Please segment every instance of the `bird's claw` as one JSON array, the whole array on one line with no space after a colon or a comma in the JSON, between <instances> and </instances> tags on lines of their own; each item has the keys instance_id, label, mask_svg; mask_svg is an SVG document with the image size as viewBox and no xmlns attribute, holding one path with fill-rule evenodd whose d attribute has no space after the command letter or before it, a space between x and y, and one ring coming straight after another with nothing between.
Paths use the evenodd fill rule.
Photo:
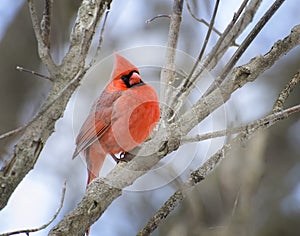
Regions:
<instances>
[{"instance_id":1,"label":"bird's claw","mask_svg":"<svg viewBox=\"0 0 300 236\"><path fill-rule=\"evenodd\" d=\"M125 152L123 152L120 154L120 158L117 158L114 154L110 154L114 160L115 160L117 164L122 161L123 162L128 162L133 159L134 156L129 153Z\"/></svg>"}]
</instances>

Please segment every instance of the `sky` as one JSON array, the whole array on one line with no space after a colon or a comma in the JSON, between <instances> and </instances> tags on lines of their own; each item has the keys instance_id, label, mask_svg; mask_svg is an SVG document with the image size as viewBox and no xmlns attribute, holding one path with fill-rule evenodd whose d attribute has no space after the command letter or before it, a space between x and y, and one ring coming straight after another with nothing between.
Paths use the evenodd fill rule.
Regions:
<instances>
[{"instance_id":1,"label":"sky","mask_svg":"<svg viewBox=\"0 0 300 236\"><path fill-rule=\"evenodd\" d=\"M13 3L13 5L11 0L1 0L0 3L0 41L5 33L6 29L13 19L15 15L18 11L24 2L24 0L14 0Z\"/></svg>"}]
</instances>

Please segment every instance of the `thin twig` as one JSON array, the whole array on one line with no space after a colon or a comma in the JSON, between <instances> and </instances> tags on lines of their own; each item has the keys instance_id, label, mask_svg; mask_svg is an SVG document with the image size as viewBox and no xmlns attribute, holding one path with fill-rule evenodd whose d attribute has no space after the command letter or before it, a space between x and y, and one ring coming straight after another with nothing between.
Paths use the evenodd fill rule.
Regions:
<instances>
[{"instance_id":1,"label":"thin twig","mask_svg":"<svg viewBox=\"0 0 300 236\"><path fill-rule=\"evenodd\" d=\"M206 178L206 177L217 165L225 156L230 149L235 145L246 142L248 140L256 133L261 130L265 129L275 124L277 121L288 118L292 113L300 112L300 104L295 106L276 113L269 115L257 121L255 121L246 126L246 129L242 132L229 143L225 145L220 149L213 155L198 169L192 172L188 181L184 183L185 188L177 190L164 204L147 223L141 230L137 235L142 236L148 235L154 231L159 225L179 204L184 198L184 193L191 188Z\"/></svg>"},{"instance_id":2,"label":"thin twig","mask_svg":"<svg viewBox=\"0 0 300 236\"><path fill-rule=\"evenodd\" d=\"M50 40L51 22L51 16L52 10L53 0L45 0L45 4L42 21L41 22L41 35L44 43L49 49L50 47Z\"/></svg>"},{"instance_id":3,"label":"thin twig","mask_svg":"<svg viewBox=\"0 0 300 236\"><path fill-rule=\"evenodd\" d=\"M199 134L195 136L191 137L183 137L181 140L181 144L184 144L194 142L198 142L203 141L209 139L221 137L228 135L234 134L240 132L244 130L246 126L239 126L241 127L236 127L229 130L228 129L224 130L216 131L203 134Z\"/></svg>"},{"instance_id":4,"label":"thin twig","mask_svg":"<svg viewBox=\"0 0 300 236\"><path fill-rule=\"evenodd\" d=\"M59 91L55 97L42 109L38 112L36 116L26 125L26 127L30 125L33 121L42 115L47 111L48 111L53 104L64 94L66 90L70 88L72 86L79 81L86 72L86 68L83 70L78 72L78 73L63 89Z\"/></svg>"},{"instance_id":5,"label":"thin twig","mask_svg":"<svg viewBox=\"0 0 300 236\"><path fill-rule=\"evenodd\" d=\"M232 211L231 216L232 217L235 215L237 208L240 197L241 191L240 187L239 189L236 196L233 207Z\"/></svg>"},{"instance_id":6,"label":"thin twig","mask_svg":"<svg viewBox=\"0 0 300 236\"><path fill-rule=\"evenodd\" d=\"M41 78L49 80L53 82L54 80L54 79L50 77L39 73L35 71L24 68L23 67L17 66L16 69L21 72L24 72L32 74Z\"/></svg>"},{"instance_id":7,"label":"thin twig","mask_svg":"<svg viewBox=\"0 0 300 236\"><path fill-rule=\"evenodd\" d=\"M285 0L276 0L263 16L254 27L244 40L241 45L236 51L225 66L220 75L216 80L207 90L203 95L203 97L204 97L210 93L220 85L224 80L232 69L243 54L245 51L255 38L265 25L280 7L282 5Z\"/></svg>"},{"instance_id":8,"label":"thin twig","mask_svg":"<svg viewBox=\"0 0 300 236\"><path fill-rule=\"evenodd\" d=\"M242 4L240 6L238 10L234 15L233 18L226 28L222 35L218 40L216 44L211 51L199 69L193 77L189 80L183 80L180 86L179 87L179 91L176 95L174 99L175 101L180 100L182 100L182 96L187 97L192 89L195 85L195 83L202 73L212 61L215 58L218 51L228 35L235 25L240 16L241 15L249 0L244 0Z\"/></svg>"},{"instance_id":9,"label":"thin twig","mask_svg":"<svg viewBox=\"0 0 300 236\"><path fill-rule=\"evenodd\" d=\"M169 18L170 20L171 16L172 15L163 14L159 14L145 21L146 24L148 24L155 20L159 18Z\"/></svg>"},{"instance_id":10,"label":"thin twig","mask_svg":"<svg viewBox=\"0 0 300 236\"><path fill-rule=\"evenodd\" d=\"M300 79L300 72L299 70L287 84L283 90L279 95L273 107L273 112L277 112L283 110L283 106L286 100L298 83Z\"/></svg>"},{"instance_id":11,"label":"thin twig","mask_svg":"<svg viewBox=\"0 0 300 236\"><path fill-rule=\"evenodd\" d=\"M237 133L243 132L249 129L249 127L256 126L258 125L261 126L265 125L266 123L273 122L277 119L277 115L273 114L274 113L282 111L282 109L278 110L277 111L273 109L273 113L270 115L258 120L251 122L246 125L241 126L223 130L211 132L203 134L200 134L193 137L183 137L181 140L181 144L184 144L194 142L198 142L203 141L209 139L221 137ZM294 77L290 82L295 78L296 77ZM299 75L298 73L295 75ZM297 79L299 80L298 76Z\"/></svg>"},{"instance_id":12,"label":"thin twig","mask_svg":"<svg viewBox=\"0 0 300 236\"><path fill-rule=\"evenodd\" d=\"M0 135L0 140L12 135L16 134L16 133L20 132L25 129L33 123L37 118L41 116L64 94L64 92L77 82L83 76L86 71L87 70L79 72L62 90L58 92L54 99L48 103L48 105L43 108L45 109L40 110L32 119L32 120L23 126L20 127L16 129ZM31 73L30 70L29 72Z\"/></svg>"},{"instance_id":13,"label":"thin twig","mask_svg":"<svg viewBox=\"0 0 300 236\"><path fill-rule=\"evenodd\" d=\"M31 19L32 20L32 24L38 44L38 50L40 58L47 68L52 75L59 74L58 68L57 67L53 61L53 60L50 53L49 48L45 43L44 38L41 31L40 25L38 19L35 5L32 0L27 0ZM48 26L46 25L51 23L49 18L47 23L45 21L45 27L47 26L48 28L45 33L44 31L45 36L44 34L45 37L49 37L50 31L50 25ZM48 1L49 6L48 12L50 17L51 11L51 3L47 0L46 0L46 5L47 3ZM50 42L49 40L49 44L50 46Z\"/></svg>"},{"instance_id":14,"label":"thin twig","mask_svg":"<svg viewBox=\"0 0 300 236\"><path fill-rule=\"evenodd\" d=\"M29 235L29 233L31 233L35 232L40 231L48 227L57 217L61 210L62 209L65 196L66 190L66 181L65 179L62 190L62 194L59 206L55 213L49 221L43 225L37 228L21 230L14 231L2 234L0 234L0 236L7 236L11 235L20 234L25 233L23 234Z\"/></svg>"},{"instance_id":15,"label":"thin twig","mask_svg":"<svg viewBox=\"0 0 300 236\"><path fill-rule=\"evenodd\" d=\"M187 186L193 187L195 185L205 179L206 176L211 172L230 149L234 145L246 142L248 140L256 133L261 130L265 129L275 124L277 121L288 118L292 113L300 112L300 104L282 111L275 112L273 107L274 113L266 116L261 119L252 122L245 126L241 127L234 128L231 130L231 134L234 130L239 130L240 134L236 137L232 139L229 143L225 145L220 149L212 156L199 168L191 173L189 180L182 185L185 186L185 191L189 189ZM179 204L185 197L184 192L181 188L172 195L156 213L147 223L138 234L140 236L148 235L156 229L163 219L165 219ZM297 80L298 83L299 72L297 72L290 82L289 82L285 88L280 94L289 94L292 90L288 89L290 86L294 88ZM238 202L239 192L234 204L233 213L234 213ZM222 133L226 136L227 131L218 131L218 132ZM287 100L286 99L282 99L283 103ZM277 102L276 100L274 107ZM288 91L290 92L283 92Z\"/></svg>"},{"instance_id":16,"label":"thin twig","mask_svg":"<svg viewBox=\"0 0 300 236\"><path fill-rule=\"evenodd\" d=\"M101 51L103 40L104 33L108 17L110 10L108 10L105 12L103 24L100 34L98 45L96 53L96 57L98 57Z\"/></svg>"},{"instance_id":17,"label":"thin twig","mask_svg":"<svg viewBox=\"0 0 300 236\"><path fill-rule=\"evenodd\" d=\"M202 23L208 27L209 27L210 24L206 21L203 19L198 18L192 11L191 7L188 0L184 1L186 2L186 4L188 11L193 18L197 21L201 23ZM223 34L215 28L213 26L213 31L220 36Z\"/></svg>"},{"instance_id":18,"label":"thin twig","mask_svg":"<svg viewBox=\"0 0 300 236\"><path fill-rule=\"evenodd\" d=\"M160 209L156 212L155 216L151 218L152 219L148 221L147 225L140 230L137 235L138 236L147 236L151 234L157 227L160 223L161 220L165 219L168 215L168 213L174 210L184 198L183 194L181 190L177 190Z\"/></svg>"},{"instance_id":19,"label":"thin twig","mask_svg":"<svg viewBox=\"0 0 300 236\"><path fill-rule=\"evenodd\" d=\"M216 0L216 3L214 8L213 15L208 27L209 27L205 38L204 43L202 47L196 62L191 72L191 77L199 63L202 59L206 48L212 31L217 13L220 1L221 0Z\"/></svg>"},{"instance_id":20,"label":"thin twig","mask_svg":"<svg viewBox=\"0 0 300 236\"><path fill-rule=\"evenodd\" d=\"M104 35L105 28L110 10L107 10L105 13L102 27L100 33L98 44L95 55L91 61L88 67L90 68L96 61L100 54L102 47L102 46Z\"/></svg>"},{"instance_id":21,"label":"thin twig","mask_svg":"<svg viewBox=\"0 0 300 236\"><path fill-rule=\"evenodd\" d=\"M33 0L28 0L28 2L29 10L32 22L32 23L36 38L37 38L38 42L43 42L43 39L41 34L41 30L40 28L38 19L36 10L35 6L33 2Z\"/></svg>"},{"instance_id":22,"label":"thin twig","mask_svg":"<svg viewBox=\"0 0 300 236\"><path fill-rule=\"evenodd\" d=\"M210 24L205 20L202 17L201 19L196 16L192 11L191 7L188 0L185 0L188 11L193 18L197 21L203 24L208 27L209 27ZM223 35L222 34L219 30L214 27L212 27L212 31L216 33L219 36ZM234 46L238 47L240 45L238 44L234 41L232 44L232 46Z\"/></svg>"},{"instance_id":23,"label":"thin twig","mask_svg":"<svg viewBox=\"0 0 300 236\"><path fill-rule=\"evenodd\" d=\"M24 131L25 126L21 126L21 127L15 129L0 135L0 140L6 138L10 136L18 133L22 131L23 129Z\"/></svg>"},{"instance_id":24,"label":"thin twig","mask_svg":"<svg viewBox=\"0 0 300 236\"><path fill-rule=\"evenodd\" d=\"M216 109L222 105L230 99L232 93L238 89L242 87L247 83L251 82L258 78L258 76L271 67L280 58L285 55L291 50L300 44L300 24L291 29L291 33L283 39L279 40L273 44L270 50L262 56L262 55L257 56L253 58L247 63L241 66L235 68L231 73L227 80L223 82L218 90L214 90L212 93L207 96L200 99L176 121L175 126L180 127L180 133L181 137L187 134L193 127L204 119Z\"/></svg>"},{"instance_id":25,"label":"thin twig","mask_svg":"<svg viewBox=\"0 0 300 236\"><path fill-rule=\"evenodd\" d=\"M193 67L189 75L185 81L185 85L183 86L187 86L187 82L188 84L190 80L195 71L203 57L204 53L208 43L211 33L215 20L217 13L220 1L221 0L216 0L216 3L214 9L212 18L210 22L208 30L205 38L204 43L201 49L196 62Z\"/></svg>"},{"instance_id":26,"label":"thin twig","mask_svg":"<svg viewBox=\"0 0 300 236\"><path fill-rule=\"evenodd\" d=\"M161 72L161 95L162 101L166 104L168 104L169 96L171 92L169 85L174 80L175 74L175 64L176 50L178 42L180 27L182 18L183 0L174 0L173 5L173 9L171 17L169 30L168 37L168 41L166 54L165 59L165 65ZM171 116L172 110L168 109L168 107L162 107L162 119L164 120Z\"/></svg>"}]
</instances>

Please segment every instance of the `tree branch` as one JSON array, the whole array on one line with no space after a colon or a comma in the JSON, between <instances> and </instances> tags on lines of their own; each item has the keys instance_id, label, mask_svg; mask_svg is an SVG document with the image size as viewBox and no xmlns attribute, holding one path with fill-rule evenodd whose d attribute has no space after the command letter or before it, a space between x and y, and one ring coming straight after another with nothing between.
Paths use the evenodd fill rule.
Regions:
<instances>
[{"instance_id":1,"label":"tree branch","mask_svg":"<svg viewBox=\"0 0 300 236\"><path fill-rule=\"evenodd\" d=\"M201 61L208 43L214 24L216 15L217 15L217 11L219 6L219 0L217 0L215 5L213 15L209 25L208 29L204 42L197 59L196 62L193 67L188 76L184 79L183 84L178 94L175 95L171 101L171 105L170 107L176 110L177 110L181 107L175 108L176 104L180 104L177 98L180 97L185 90L185 88L191 86L190 83L191 80L194 73L200 62ZM167 96L170 97L170 95Z\"/></svg>"},{"instance_id":2,"label":"tree branch","mask_svg":"<svg viewBox=\"0 0 300 236\"><path fill-rule=\"evenodd\" d=\"M204 71L208 71L212 70L220 59L222 57L232 44L251 22L262 0L251 0L247 7L248 0L244 0L240 6L238 10L234 15L232 20L223 33L213 48L205 58L202 63L195 62L199 64L190 80L183 80L181 84L179 85L177 94L173 96L175 97L173 103L176 107L178 102L184 100L190 93L195 86L197 82L201 77L201 75ZM242 15L242 13L245 8L245 11Z\"/></svg>"},{"instance_id":3,"label":"tree branch","mask_svg":"<svg viewBox=\"0 0 300 236\"><path fill-rule=\"evenodd\" d=\"M197 21L204 24L205 26L209 27L210 23L209 23L203 19L198 18L192 11L191 7L188 0L184 1L186 2L186 4L188 11L193 18ZM221 32L214 27L212 27L212 31L214 31L217 35L221 36L222 34ZM238 45L234 43L233 45L235 46L239 46Z\"/></svg>"},{"instance_id":4,"label":"tree branch","mask_svg":"<svg viewBox=\"0 0 300 236\"><path fill-rule=\"evenodd\" d=\"M283 90L279 95L273 107L273 112L278 112L283 110L283 106L286 100L291 93L294 89L300 80L300 70L299 70L288 83Z\"/></svg>"},{"instance_id":5,"label":"tree branch","mask_svg":"<svg viewBox=\"0 0 300 236\"><path fill-rule=\"evenodd\" d=\"M18 66L17 65L16 69L21 72L24 72L29 73L38 77L48 80L53 82L54 80L55 79L48 76L41 74L35 71L29 70L25 68Z\"/></svg>"},{"instance_id":6,"label":"tree branch","mask_svg":"<svg viewBox=\"0 0 300 236\"><path fill-rule=\"evenodd\" d=\"M113 201L122 194L122 189L132 184L136 179L144 174L160 161L159 160L165 156L168 151L170 152L173 150L166 148L168 146L163 146L158 153L155 153L149 156L141 155L127 163L120 162L105 178L97 178L89 185L85 194L82 200L75 209L63 218L60 223L50 231L49 236L65 234L75 235L76 234L83 235L88 227L90 227L104 212ZM161 141L159 140L146 148L147 149L153 148L159 144L156 143Z\"/></svg>"},{"instance_id":7,"label":"tree branch","mask_svg":"<svg viewBox=\"0 0 300 236\"><path fill-rule=\"evenodd\" d=\"M62 209L65 196L66 188L66 181L65 179L64 184L62 190L62 194L58 209L56 211L52 218L46 223L43 225L37 228L21 230L10 232L2 234L0 234L0 236L6 236L18 234L22 234L24 233L28 235L31 233L35 232L40 231L48 227L57 217L61 210Z\"/></svg>"},{"instance_id":8,"label":"tree branch","mask_svg":"<svg viewBox=\"0 0 300 236\"><path fill-rule=\"evenodd\" d=\"M142 236L148 235L153 232L166 217L182 202L186 195L187 191L192 191L194 186L195 186L203 180L204 180L209 173L216 168L217 164L226 156L228 152L231 148L247 141L255 134L262 130L265 130L279 121L288 118L290 115L300 111L300 105L298 105L288 109L269 115L263 118L250 123L242 128L243 129L239 135L233 139L230 143L225 145L220 149L212 156L198 169L190 173L190 179L181 186L180 189L175 192L146 224L137 235Z\"/></svg>"},{"instance_id":9,"label":"tree branch","mask_svg":"<svg viewBox=\"0 0 300 236\"><path fill-rule=\"evenodd\" d=\"M100 54L102 47L103 40L105 28L107 21L109 12L111 11L107 10L105 13L102 27L100 31L99 39L98 44L96 51L96 52L88 67L90 68L96 61Z\"/></svg>"},{"instance_id":10,"label":"tree branch","mask_svg":"<svg viewBox=\"0 0 300 236\"><path fill-rule=\"evenodd\" d=\"M159 146L159 150L151 155L138 155L138 157L127 163L120 163L104 178L98 178L90 184L83 199L74 210L64 217L60 223L51 230L50 235L58 235L61 233L74 233L83 234L88 227L98 219L112 202L115 199L121 195L122 189L132 184L138 178L144 174L156 164L165 156L179 147L180 139L184 136L196 125L213 111L230 98L231 93L248 82L250 82L257 78L259 74L266 70L272 65L283 55L300 43L300 26L295 26L292 31L291 34L281 41L276 42L271 50L264 56L260 56L253 59L247 64L232 71L228 79L223 82L220 87L220 91L215 91L199 101L176 122L172 124L166 129L159 129L152 141L147 143L146 150L156 150ZM250 68L245 75L243 67ZM221 152L214 158L220 158Z\"/></svg>"},{"instance_id":11,"label":"tree branch","mask_svg":"<svg viewBox=\"0 0 300 236\"><path fill-rule=\"evenodd\" d=\"M171 16L166 14L159 14L145 21L146 24L149 24L153 21L159 18L167 18L171 19Z\"/></svg>"},{"instance_id":12,"label":"tree branch","mask_svg":"<svg viewBox=\"0 0 300 236\"><path fill-rule=\"evenodd\" d=\"M210 93L219 86L229 73L243 54L251 43L262 29L280 7L283 3L286 0L276 0L263 16L254 27L244 40L240 46L233 55L223 69L220 75L217 79L207 90L203 96L205 96Z\"/></svg>"},{"instance_id":13,"label":"tree branch","mask_svg":"<svg viewBox=\"0 0 300 236\"><path fill-rule=\"evenodd\" d=\"M244 126L231 129L231 133L237 130L240 134L223 147L212 156L199 168L191 173L188 181L182 184L178 190L172 195L138 233L139 236L146 236L153 232L161 223L184 199L188 191L192 191L194 186L204 180L208 174L212 171L231 148L247 141L255 134L273 125L277 122L284 119L297 112L300 112L300 105L295 106L285 110L283 110L283 106L286 100L300 79L299 70L284 88L275 102L272 110L273 114L264 117L258 120L252 122ZM204 140L199 136L190 141L199 141ZM226 135L228 131L214 132L219 133ZM233 207L236 207L237 198ZM206 138L205 135L201 136Z\"/></svg>"},{"instance_id":14,"label":"tree branch","mask_svg":"<svg viewBox=\"0 0 300 236\"><path fill-rule=\"evenodd\" d=\"M4 165L0 172L0 209L6 206L8 200L15 189L28 172L33 168L45 143L54 130L55 122L61 117L70 97L79 84L79 82L86 71L84 64L88 49L95 31L96 26L98 21L111 1L103 1L99 0L95 1L82 1L81 8L74 27L72 35L76 34L78 41L83 43L77 44L73 42L73 45L85 47L84 51L77 47L77 54L80 54L81 61L71 62L61 65L58 71L52 66L47 64L48 56L46 62L42 59L48 69L51 76L57 75L49 95L41 108L40 112L27 124L23 134L15 146L12 156ZM29 8L39 46L39 50L43 49L47 50L41 37L36 11L32 1L28 0ZM89 13L90 5L95 7L94 11ZM72 48L72 53L76 54L75 48ZM85 25L91 25L87 29ZM43 59L43 54L39 56ZM91 17L94 13L95 17Z\"/></svg>"},{"instance_id":15,"label":"tree branch","mask_svg":"<svg viewBox=\"0 0 300 236\"><path fill-rule=\"evenodd\" d=\"M251 82L258 78L259 75L268 69L280 58L287 53L292 49L300 44L300 25L297 25L292 29L290 34L285 38L276 42L269 51L263 56L258 56L250 60L250 62L246 64L233 69L231 73L225 81L215 90L207 96L202 98L192 106L192 108L183 114L181 118L173 125L180 128L179 134L180 132L183 136L187 134L191 129L204 119L212 112L223 104L230 98L232 93L239 88L245 85L246 83Z\"/></svg>"},{"instance_id":16,"label":"tree branch","mask_svg":"<svg viewBox=\"0 0 300 236\"><path fill-rule=\"evenodd\" d=\"M24 126L20 126L22 127L19 127L13 130L7 132L0 135L0 140L3 139L7 138L8 137L18 133L22 131L22 129L23 131L25 127Z\"/></svg>"},{"instance_id":17,"label":"tree branch","mask_svg":"<svg viewBox=\"0 0 300 236\"><path fill-rule=\"evenodd\" d=\"M165 59L166 63L164 68L162 68L161 75L161 86L162 84L161 93L161 100L164 102L161 104L168 104L169 97L171 90L170 92L169 84L171 84L174 79L175 73L175 63L176 51L181 23L182 15L183 4L183 0L174 0L173 6L173 10L170 21L170 25L168 37L168 41L166 54ZM162 109L162 119L164 120L168 118L172 112L169 108L164 106Z\"/></svg>"},{"instance_id":18,"label":"tree branch","mask_svg":"<svg viewBox=\"0 0 300 236\"><path fill-rule=\"evenodd\" d=\"M46 47L48 47L50 50L50 40L51 22L51 16L52 12L53 0L45 0L45 4L42 21L41 22L41 27L42 33L41 31L41 36Z\"/></svg>"},{"instance_id":19,"label":"tree branch","mask_svg":"<svg viewBox=\"0 0 300 236\"><path fill-rule=\"evenodd\" d=\"M193 67L189 75L186 80L189 81L194 73L196 68L197 68L199 64L202 59L206 48L212 31L214 24L218 9L220 1L221 0L216 0L216 2L212 18L208 27L208 30L205 38L204 43L201 49L196 62Z\"/></svg>"},{"instance_id":20,"label":"tree branch","mask_svg":"<svg viewBox=\"0 0 300 236\"><path fill-rule=\"evenodd\" d=\"M43 63L47 68L52 77L55 78L58 76L58 69L53 60L51 56L49 48L45 43L47 39L42 36L42 34L39 23L35 6L33 2L33 0L28 0L28 5L33 27L37 41L38 45L38 49L39 55ZM45 21L45 26L46 26L51 23L50 22L50 15L47 24ZM42 31L50 33L50 24L48 28L46 31ZM51 5L49 2L49 9L48 13L50 14L51 10L50 11ZM50 36L46 34L48 33L44 34L45 37L49 37ZM49 44L50 46L50 41Z\"/></svg>"},{"instance_id":21,"label":"tree branch","mask_svg":"<svg viewBox=\"0 0 300 236\"><path fill-rule=\"evenodd\" d=\"M177 190L164 204L156 213L147 223L137 234L137 236L147 236L149 235L158 227L162 220L166 218L179 204L184 198L183 194L181 190Z\"/></svg>"},{"instance_id":22,"label":"tree branch","mask_svg":"<svg viewBox=\"0 0 300 236\"><path fill-rule=\"evenodd\" d=\"M70 36L70 47L68 51L63 59L62 64L63 67L67 66L72 70L76 70L76 63L82 68L85 64L85 59L87 54L90 47L92 37L94 36L95 30L100 19L105 11L111 4L112 0L94 0L96 1L83 0L78 12L77 18L74 26Z\"/></svg>"}]
</instances>

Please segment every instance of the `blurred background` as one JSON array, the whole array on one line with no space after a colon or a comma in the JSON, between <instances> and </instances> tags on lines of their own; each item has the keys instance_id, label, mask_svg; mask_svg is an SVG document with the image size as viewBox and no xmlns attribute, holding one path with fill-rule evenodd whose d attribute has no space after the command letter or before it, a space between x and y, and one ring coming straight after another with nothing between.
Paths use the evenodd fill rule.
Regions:
<instances>
[{"instance_id":1,"label":"blurred background","mask_svg":"<svg viewBox=\"0 0 300 236\"><path fill-rule=\"evenodd\" d=\"M251 141L234 150L207 179L189 193L184 201L152 235L298 235L300 229L300 115L296 114L254 137ZM45 235L65 214L74 209L84 194L86 179L85 163L79 158L71 160L77 131L84 119L94 98L98 95L108 79L112 69L112 53L118 51L140 67L148 82L159 90L158 78L164 57L164 47L167 43L169 20L165 18L159 18L146 25L145 21L159 14L171 14L173 0L131 0L125 1L115 0L112 5L105 31L101 54L96 68L92 68L71 100L62 118L57 122L55 132L48 140L35 167L24 179L15 191L7 205L0 213L0 233L13 230L36 227L42 225L52 217L59 204L63 182L67 179L67 191L63 208L55 222L45 230L31 235ZM50 82L16 70L16 66L21 66L47 75L47 71L38 58L37 46L25 0L0 0L0 71L2 75L0 81L0 134L16 128L29 121L36 114L51 88ZM91 235L135 235L146 222L177 188L179 182L186 179L190 171L196 168L223 143L223 138L182 148L168 157L159 166L162 172L149 175L124 191L123 195L113 203L91 229ZM300 61L300 48L296 48L278 62L254 82L237 91L223 108L219 109L217 115L195 129L194 133L202 133L208 130L216 130L227 125L236 126L253 120L270 113L275 99L284 86L299 69ZM290 0L285 2L246 51L239 64L247 63L253 56L266 53L276 41L285 37L290 32L291 28L300 22L300 8L298 0ZM55 62L59 64L68 48L68 37L71 30L81 1L54 1L52 33L52 52ZM178 71L188 72L194 57L199 53L207 27L192 19L185 6L179 41ZM220 32L224 30L242 1L221 1L215 26ZM190 1L193 13L209 22L215 1ZM18 135L0 141L0 167L9 158ZM264 0L248 30L237 40L239 44L273 1ZM286 107L300 103L299 85L289 98ZM234 50L233 47L222 59L218 66L209 77L216 76ZM100 174L104 175L114 164L108 158L106 167ZM198 91L189 99L191 104L203 89L199 84ZM218 37L213 32L209 47L215 43ZM176 169L179 158L184 159L184 165ZM36 1L40 12L43 8L42 1ZM96 40L91 51L91 57L96 49Z\"/></svg>"}]
</instances>

